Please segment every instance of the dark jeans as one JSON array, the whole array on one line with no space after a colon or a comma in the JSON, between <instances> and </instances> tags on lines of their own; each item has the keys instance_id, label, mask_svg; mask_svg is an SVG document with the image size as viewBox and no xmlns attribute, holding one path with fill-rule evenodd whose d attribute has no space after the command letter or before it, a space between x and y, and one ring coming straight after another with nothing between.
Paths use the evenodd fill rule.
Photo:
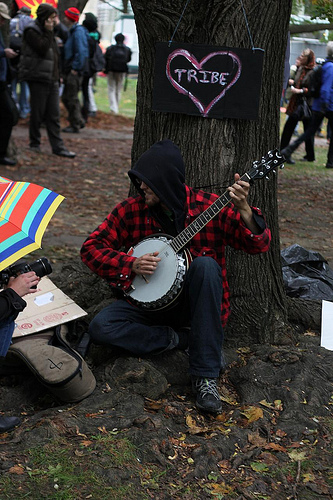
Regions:
<instances>
[{"instance_id":1,"label":"dark jeans","mask_svg":"<svg viewBox=\"0 0 333 500\"><path fill-rule=\"evenodd\" d=\"M286 122L281 136L281 140L280 149L282 150L286 148L289 144L291 140L294 131L299 120L293 114L288 117ZM306 156L308 160L315 160L314 141L314 133L312 134L308 134L305 142ZM312 123L312 118L302 120L305 132L310 128L311 121Z\"/></svg>"},{"instance_id":2,"label":"dark jeans","mask_svg":"<svg viewBox=\"0 0 333 500\"><path fill-rule=\"evenodd\" d=\"M9 95L7 90L7 86L5 82L0 82L0 158L6 156L8 145L13 127L14 119L9 100Z\"/></svg>"},{"instance_id":3,"label":"dark jeans","mask_svg":"<svg viewBox=\"0 0 333 500\"><path fill-rule=\"evenodd\" d=\"M155 354L177 347L178 341L177 329L183 326L190 325L191 329L189 340L189 352L190 374L196 376L217 378L223 365L222 356L223 330L221 323L221 306L223 291L221 270L216 261L208 257L198 257L192 263L186 275L183 295L179 304L173 308L166 311L146 311L136 307L123 300L116 301L105 308L94 318L89 327L89 333L93 341L98 344L121 347L136 355Z\"/></svg>"},{"instance_id":4,"label":"dark jeans","mask_svg":"<svg viewBox=\"0 0 333 500\"><path fill-rule=\"evenodd\" d=\"M70 122L70 126L75 130L79 130L84 123L81 112L81 108L79 99L78 94L81 89L82 77L78 75L73 75L70 71L64 78L64 87L62 96L62 100L68 112L68 121Z\"/></svg>"},{"instance_id":5,"label":"dark jeans","mask_svg":"<svg viewBox=\"0 0 333 500\"><path fill-rule=\"evenodd\" d=\"M89 108L89 83L90 77L88 76L83 76L82 81L82 92L83 104L81 110L82 116L85 122L87 122L88 118Z\"/></svg>"},{"instance_id":6,"label":"dark jeans","mask_svg":"<svg viewBox=\"0 0 333 500\"><path fill-rule=\"evenodd\" d=\"M11 343L11 341L15 326L15 323L12 317L11 317L6 320L1 321L0 332L0 357L2 357L6 356L9 347Z\"/></svg>"},{"instance_id":7,"label":"dark jeans","mask_svg":"<svg viewBox=\"0 0 333 500\"><path fill-rule=\"evenodd\" d=\"M307 141L314 136L324 117L326 116L328 120L328 123L332 131L333 123L333 111L328 111L324 113L316 111L312 111L312 117L311 122L307 130L294 141L286 148L286 153L289 157L302 143L302 142ZM330 141L327 158L327 166L333 166L333 143L332 138Z\"/></svg>"},{"instance_id":8,"label":"dark jeans","mask_svg":"<svg viewBox=\"0 0 333 500\"><path fill-rule=\"evenodd\" d=\"M60 134L60 121L59 98L59 82L43 83L29 81L30 95L30 104L31 108L29 128L30 147L39 147L41 142L41 136L40 129L43 122L45 122L47 132L50 144L53 152L58 152L64 149L64 144Z\"/></svg>"}]
</instances>

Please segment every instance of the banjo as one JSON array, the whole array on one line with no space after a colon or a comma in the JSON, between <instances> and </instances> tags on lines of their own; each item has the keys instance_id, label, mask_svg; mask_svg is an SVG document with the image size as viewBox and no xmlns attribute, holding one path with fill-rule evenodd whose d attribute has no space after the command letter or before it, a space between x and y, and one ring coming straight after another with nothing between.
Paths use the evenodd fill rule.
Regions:
<instances>
[{"instance_id":1,"label":"banjo","mask_svg":"<svg viewBox=\"0 0 333 500\"><path fill-rule=\"evenodd\" d=\"M159 252L160 261L154 273L148 277L141 275L136 275L126 296L133 304L147 310L159 310L171 306L179 296L183 288L184 278L192 259L189 250L185 247L189 241L215 217L231 200L230 194L227 190L176 237L161 234L149 236L137 244L130 252L131 256L139 257L147 253ZM259 161L253 162L251 170L243 175L240 180L252 183L257 179L268 178L268 174L277 167L283 168L284 157L278 154L278 149L266 153L268 154Z\"/></svg>"}]
</instances>

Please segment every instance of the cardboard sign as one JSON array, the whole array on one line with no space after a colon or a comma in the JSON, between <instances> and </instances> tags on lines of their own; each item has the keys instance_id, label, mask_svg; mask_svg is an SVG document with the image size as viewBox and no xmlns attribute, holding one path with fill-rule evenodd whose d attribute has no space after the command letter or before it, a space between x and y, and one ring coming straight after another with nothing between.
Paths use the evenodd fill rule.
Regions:
<instances>
[{"instance_id":1,"label":"cardboard sign","mask_svg":"<svg viewBox=\"0 0 333 500\"><path fill-rule=\"evenodd\" d=\"M156 46L155 75L153 91L153 110L157 111L188 114L209 118L239 118L253 120L258 118L264 51L260 49L244 49L194 44L186 44L172 43L170 47L167 42L158 42Z\"/></svg>"},{"instance_id":2,"label":"cardboard sign","mask_svg":"<svg viewBox=\"0 0 333 500\"><path fill-rule=\"evenodd\" d=\"M62 324L87 315L87 313L81 308L70 298L66 295L46 276L43 277L38 285L39 290L35 293L25 296L24 299L27 303L26 307L18 316L15 321L15 328L13 337L23 336L49 329L57 325Z\"/></svg>"}]
</instances>

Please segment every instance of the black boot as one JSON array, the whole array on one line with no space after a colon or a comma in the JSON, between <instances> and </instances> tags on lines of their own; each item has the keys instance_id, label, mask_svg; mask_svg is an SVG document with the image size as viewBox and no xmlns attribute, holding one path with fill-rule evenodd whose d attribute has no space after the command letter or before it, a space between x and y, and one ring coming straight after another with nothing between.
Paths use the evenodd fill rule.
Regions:
<instances>
[{"instance_id":1,"label":"black boot","mask_svg":"<svg viewBox=\"0 0 333 500\"><path fill-rule=\"evenodd\" d=\"M18 417L12 417L0 416L0 434L3 433L7 432L13 429L19 425L20 425L21 421Z\"/></svg>"}]
</instances>

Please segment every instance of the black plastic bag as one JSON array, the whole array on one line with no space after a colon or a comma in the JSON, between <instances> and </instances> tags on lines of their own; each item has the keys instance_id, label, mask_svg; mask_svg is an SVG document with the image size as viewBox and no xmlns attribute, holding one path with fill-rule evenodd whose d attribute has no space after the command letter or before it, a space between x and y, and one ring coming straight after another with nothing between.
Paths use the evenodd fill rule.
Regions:
<instances>
[{"instance_id":1,"label":"black plastic bag","mask_svg":"<svg viewBox=\"0 0 333 500\"><path fill-rule=\"evenodd\" d=\"M282 269L283 279L287 295L293 297L315 300L324 300L333 301L333 272L329 267L327 262L321 254L317 252L307 250L297 244L295 244L281 251Z\"/></svg>"}]
</instances>

